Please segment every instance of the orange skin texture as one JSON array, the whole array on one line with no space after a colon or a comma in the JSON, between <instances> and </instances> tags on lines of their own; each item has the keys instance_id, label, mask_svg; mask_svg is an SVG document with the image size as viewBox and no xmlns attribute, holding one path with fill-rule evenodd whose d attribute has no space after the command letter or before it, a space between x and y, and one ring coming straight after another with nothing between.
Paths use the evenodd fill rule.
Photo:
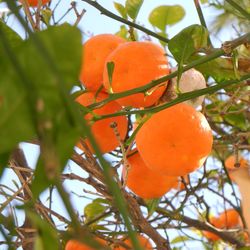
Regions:
<instances>
[{"instance_id":1,"label":"orange skin texture","mask_svg":"<svg viewBox=\"0 0 250 250\"><path fill-rule=\"evenodd\" d=\"M91 125L91 131L98 144L100 148L102 153L106 153L111 151L115 149L115 148L119 146L119 142L114 132L114 129L109 126L114 122L117 124L117 129L119 133L121 139L124 139L126 135L128 126L128 119L124 116L119 116L117 117L113 117L98 121ZM80 103L81 105L86 106L102 100L108 97L108 95L104 93L99 93L95 99L95 94L91 92L87 92L77 97L76 101ZM102 115L114 113L120 111L122 107L115 101L112 101L100 108L94 110L93 112L98 115ZM92 114L88 113L85 117L88 121L92 118ZM93 152L91 145L88 139L84 140ZM77 147L82 148L79 142Z\"/></svg>"},{"instance_id":2,"label":"orange skin texture","mask_svg":"<svg viewBox=\"0 0 250 250\"><path fill-rule=\"evenodd\" d=\"M146 238L140 235L137 236L140 243L142 247L146 250L153 250L153 248L149 240ZM127 239L123 242L127 245L132 248L132 244L130 239ZM125 250L127 249L121 246L118 246L113 248L116 250Z\"/></svg>"},{"instance_id":3,"label":"orange skin texture","mask_svg":"<svg viewBox=\"0 0 250 250\"><path fill-rule=\"evenodd\" d=\"M159 198L169 191L172 188L176 185L177 179L176 177L170 177L165 175L159 174L159 173L148 168L143 161L138 152L128 157L129 167L127 175L127 180L126 184L129 189L142 198L147 199ZM123 167L123 176L125 176L126 171Z\"/></svg>"},{"instance_id":4,"label":"orange skin texture","mask_svg":"<svg viewBox=\"0 0 250 250\"><path fill-rule=\"evenodd\" d=\"M79 242L76 240L69 240L66 245L65 248L65 250L95 250L95 249L89 246L84 244L84 243ZM98 240L100 243L105 242L103 240L99 239Z\"/></svg>"},{"instance_id":5,"label":"orange skin texture","mask_svg":"<svg viewBox=\"0 0 250 250\"><path fill-rule=\"evenodd\" d=\"M92 91L96 91L100 88L103 83L103 72L105 64L105 61L108 55L118 47L118 46L123 43L127 41L122 38L111 34L101 34L95 36L91 38L83 45L82 56L82 65L80 75L80 80L84 86L88 89Z\"/></svg>"},{"instance_id":6,"label":"orange skin texture","mask_svg":"<svg viewBox=\"0 0 250 250\"><path fill-rule=\"evenodd\" d=\"M225 228L233 228L239 225L240 221L240 218L238 212L233 209L229 209L224 212L220 214L219 218L221 222L222 226L223 224Z\"/></svg>"},{"instance_id":7,"label":"orange skin texture","mask_svg":"<svg viewBox=\"0 0 250 250\"><path fill-rule=\"evenodd\" d=\"M107 67L104 68L104 73L103 77L104 85L108 92L117 93L143 86L154 80L169 74L170 71L168 62L163 49L156 44L149 42L128 42L123 44L122 44L107 57L106 64L109 62L114 62L114 70L112 76L112 85L109 82ZM117 100L122 106L143 107L147 107L155 104L162 95L166 87L167 81L163 86L154 88L149 96L146 96L142 93L134 94Z\"/></svg>"},{"instance_id":8,"label":"orange skin texture","mask_svg":"<svg viewBox=\"0 0 250 250\"><path fill-rule=\"evenodd\" d=\"M33 7L37 7L39 3L39 0L26 0L26 1L28 5L28 6ZM41 6L42 6L48 3L50 0L41 0Z\"/></svg>"},{"instance_id":9,"label":"orange skin texture","mask_svg":"<svg viewBox=\"0 0 250 250\"><path fill-rule=\"evenodd\" d=\"M157 172L171 176L184 176L192 172L200 167L211 152L213 140L212 131L204 115L197 111L192 107L184 103L180 103L155 114L141 127L136 136L136 142L137 148L142 158L148 167L156 172Z\"/></svg>"},{"instance_id":10,"label":"orange skin texture","mask_svg":"<svg viewBox=\"0 0 250 250\"><path fill-rule=\"evenodd\" d=\"M237 170L238 168L236 167L235 166L236 162L236 158L235 155L232 155L228 157L225 161L225 165L228 170ZM243 167L247 167L248 165L248 161L245 159L241 157L239 157L238 163L240 164L239 167L240 168Z\"/></svg>"},{"instance_id":11,"label":"orange skin texture","mask_svg":"<svg viewBox=\"0 0 250 250\"><path fill-rule=\"evenodd\" d=\"M220 229L231 229L236 227L239 226L240 222L240 217L238 213L233 209L229 209L221 213L220 214L218 217L213 217L210 219L210 223L214 226ZM215 234L208 231L203 231L203 235L207 238L212 241L216 241L220 239L220 237Z\"/></svg>"}]
</instances>

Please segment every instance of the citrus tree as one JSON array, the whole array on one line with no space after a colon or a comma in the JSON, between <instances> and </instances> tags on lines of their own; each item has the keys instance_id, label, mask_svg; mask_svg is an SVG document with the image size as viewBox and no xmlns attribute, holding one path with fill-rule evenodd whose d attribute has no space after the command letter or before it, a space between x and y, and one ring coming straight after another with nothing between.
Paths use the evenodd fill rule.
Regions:
<instances>
[{"instance_id":1,"label":"citrus tree","mask_svg":"<svg viewBox=\"0 0 250 250\"><path fill-rule=\"evenodd\" d=\"M104 249L249 249L250 199L249 151L250 147L250 32L250 0L224 0L190 1L190 5L194 5L201 23L184 27L176 35L168 31L189 15L181 5L160 5L152 9L148 19L151 26L146 26L140 22L138 15L147 1L139 0L114 1L115 12L108 9L105 5L92 0L84 0L80 2L121 25L117 33L93 35L82 34L79 25L86 12L78 2L66 3L67 9L58 15L57 10L65 2L50 0L22 0L18 1L3 0L0 24L0 116L1 212L0 239L1 249L71 250ZM211 24L207 25L207 17L203 14L205 8L218 13ZM215 39L231 31L231 40L222 40L219 46L214 45ZM30 145L29 151L25 146Z\"/></svg>"}]
</instances>

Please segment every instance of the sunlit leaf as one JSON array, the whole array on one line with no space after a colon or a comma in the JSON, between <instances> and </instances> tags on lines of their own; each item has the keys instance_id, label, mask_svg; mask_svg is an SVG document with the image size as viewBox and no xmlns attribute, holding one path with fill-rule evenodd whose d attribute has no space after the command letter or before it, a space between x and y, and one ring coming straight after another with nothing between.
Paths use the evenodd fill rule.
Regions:
<instances>
[{"instance_id":1,"label":"sunlit leaf","mask_svg":"<svg viewBox=\"0 0 250 250\"><path fill-rule=\"evenodd\" d=\"M140 9L143 3L143 0L126 0L125 6L127 13L131 19L132 18L134 20L136 19Z\"/></svg>"},{"instance_id":2,"label":"sunlit leaf","mask_svg":"<svg viewBox=\"0 0 250 250\"><path fill-rule=\"evenodd\" d=\"M191 25L183 30L175 36L169 41L169 49L178 63L182 62L183 63L187 63L189 58L195 53L199 51L202 48L206 48L207 46L208 32L203 26L197 25Z\"/></svg>"},{"instance_id":3,"label":"sunlit leaf","mask_svg":"<svg viewBox=\"0 0 250 250\"><path fill-rule=\"evenodd\" d=\"M117 2L114 2L114 6L116 9L124 19L127 19L127 12L125 7L121 4Z\"/></svg>"},{"instance_id":4,"label":"sunlit leaf","mask_svg":"<svg viewBox=\"0 0 250 250\"><path fill-rule=\"evenodd\" d=\"M154 26L158 28L162 31L165 32L166 30L166 26L169 25L173 25L183 19L185 15L185 11L183 7L179 5L171 5L173 6L167 5L161 5L163 6L159 6L152 10L152 11L149 16L149 22Z\"/></svg>"}]
</instances>

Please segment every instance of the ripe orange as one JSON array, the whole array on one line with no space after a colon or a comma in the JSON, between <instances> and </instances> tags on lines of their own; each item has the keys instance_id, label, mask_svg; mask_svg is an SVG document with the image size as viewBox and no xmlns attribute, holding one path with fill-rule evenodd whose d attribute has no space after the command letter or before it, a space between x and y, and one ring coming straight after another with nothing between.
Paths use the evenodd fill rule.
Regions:
<instances>
[{"instance_id":1,"label":"ripe orange","mask_svg":"<svg viewBox=\"0 0 250 250\"><path fill-rule=\"evenodd\" d=\"M236 227L240 224L240 218L238 212L233 209L228 209L221 213L220 213L218 217L213 217L210 219L210 223L216 227L220 229L230 229ZM221 238L215 234L208 231L203 231L203 235L210 240L215 241Z\"/></svg>"},{"instance_id":2,"label":"ripe orange","mask_svg":"<svg viewBox=\"0 0 250 250\"><path fill-rule=\"evenodd\" d=\"M161 111L155 114L141 127L136 136L136 142L138 150L142 158L148 167L157 172L171 176L184 176L200 167L204 162L211 151L213 140L212 131L206 119L203 114L197 111L192 107L183 103L181 103Z\"/></svg>"},{"instance_id":3,"label":"ripe orange","mask_svg":"<svg viewBox=\"0 0 250 250\"><path fill-rule=\"evenodd\" d=\"M240 221L240 219L239 215L237 211L233 209L229 209L219 215L220 221L223 228L233 228L239 225Z\"/></svg>"},{"instance_id":4,"label":"ripe orange","mask_svg":"<svg viewBox=\"0 0 250 250\"><path fill-rule=\"evenodd\" d=\"M122 44L107 57L106 64L109 62L114 62L114 70L112 76L112 82L110 83L107 69L105 66L103 75L104 87L110 92L117 93L145 85L153 80L157 79L170 73L168 62L163 49L159 46L150 42L128 42L123 44ZM146 96L142 93L134 94L117 100L122 106L145 107L153 105L162 95L166 87L166 82L165 86L157 87L149 91L151 91L150 95Z\"/></svg>"},{"instance_id":5,"label":"ripe orange","mask_svg":"<svg viewBox=\"0 0 250 250\"><path fill-rule=\"evenodd\" d=\"M40 0L24 0L27 2L28 6L32 7L36 7L40 4L39 3ZM41 0L41 5L42 6L48 3L50 0Z\"/></svg>"},{"instance_id":6,"label":"ripe orange","mask_svg":"<svg viewBox=\"0 0 250 250\"><path fill-rule=\"evenodd\" d=\"M143 236L141 235L139 235L137 236L140 243L143 248L143 249L148 250L153 250L153 248L149 240ZM130 239L126 239L125 241L124 239L124 243L128 245L130 247L132 247L132 244ZM125 250L125 248L121 246L118 246L113 248L116 250Z\"/></svg>"},{"instance_id":7,"label":"ripe orange","mask_svg":"<svg viewBox=\"0 0 250 250\"><path fill-rule=\"evenodd\" d=\"M66 245L65 248L65 250L93 250L95 249L89 246L84 244L76 240L69 240ZM101 244L105 244L105 241L101 239L98 238L97 241Z\"/></svg>"},{"instance_id":8,"label":"ripe orange","mask_svg":"<svg viewBox=\"0 0 250 250\"><path fill-rule=\"evenodd\" d=\"M220 239L221 238L217 235L211 232L207 231L203 231L202 234L208 239L212 241L216 241ZM221 227L222 225L220 217L214 217L214 216L210 218L210 224L211 224L215 227L220 229L224 227Z\"/></svg>"},{"instance_id":9,"label":"ripe orange","mask_svg":"<svg viewBox=\"0 0 250 250\"><path fill-rule=\"evenodd\" d=\"M83 84L86 88L90 90L95 91L99 89L103 83L103 73L105 62L105 60L110 53L122 43L127 42L123 38L110 34L101 34L95 36L91 38L83 45L82 56L82 66L80 74L80 79Z\"/></svg>"},{"instance_id":10,"label":"ripe orange","mask_svg":"<svg viewBox=\"0 0 250 250\"><path fill-rule=\"evenodd\" d=\"M115 122L117 125L117 129L120 135L121 139L125 138L127 132L128 122L126 116L120 116L114 117L98 121L91 125L91 131L103 154L113 150L119 146L119 142L115 134L114 129L109 126ZM90 105L96 101L100 101L108 97L108 95L104 93L99 93L95 99L95 93L87 92L77 97L76 101L80 103L81 105L86 106ZM102 115L114 113L120 111L122 107L117 103L117 102L113 101L100 108L94 110L93 112L98 115ZM89 121L93 116L92 114L88 114L84 117ZM86 142L89 147L93 150L87 138ZM81 148L80 142L77 146Z\"/></svg>"},{"instance_id":11,"label":"ripe orange","mask_svg":"<svg viewBox=\"0 0 250 250\"><path fill-rule=\"evenodd\" d=\"M149 199L158 198L162 196L166 193L173 187L176 185L177 179L176 177L172 177L160 174L159 173L148 168L143 161L138 152L137 152L127 158L131 168L128 169L127 181L126 185L127 183L128 188L132 190L136 194L141 197L145 199ZM123 168L123 175L125 175L125 168Z\"/></svg>"},{"instance_id":12,"label":"ripe orange","mask_svg":"<svg viewBox=\"0 0 250 250\"><path fill-rule=\"evenodd\" d=\"M228 170L236 170L239 168L235 167L236 162L236 158L235 155L232 155L228 157L225 161L225 165ZM242 157L240 156L238 161L240 169L242 167L247 167L248 165L248 161Z\"/></svg>"}]
</instances>

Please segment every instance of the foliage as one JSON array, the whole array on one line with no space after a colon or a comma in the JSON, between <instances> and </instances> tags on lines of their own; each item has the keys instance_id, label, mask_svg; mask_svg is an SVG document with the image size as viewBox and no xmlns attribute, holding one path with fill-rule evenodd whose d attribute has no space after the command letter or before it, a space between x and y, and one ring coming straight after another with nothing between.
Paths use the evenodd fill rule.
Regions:
<instances>
[{"instance_id":1,"label":"foliage","mask_svg":"<svg viewBox=\"0 0 250 250\"><path fill-rule=\"evenodd\" d=\"M225 247L233 249L249 249L249 240L244 231L246 225L237 190L237 185L233 183L224 162L229 155L235 155L237 162L242 154L249 161L250 139L250 86L250 41L249 26L250 4L249 0L237 1L193 0L201 23L186 27L182 20L190 15L181 4L157 6L150 11L148 19L153 31L141 24L140 17L144 15L143 8L147 1L139 0L126 0L112 3L117 14L111 12L97 2L90 0L82 0L86 6L95 8L108 17L119 22L120 28L116 34L130 41L152 40L162 46L172 65L177 64L178 71L125 91L107 95L106 99L93 103L86 108L76 104L74 100L79 90L87 91L79 81L79 75L82 65L82 36L79 24L86 11L73 1L58 17L57 6L62 5L61 1L53 0L47 5L30 8L22 1L23 5L9 1L0 1L0 9L6 6L10 9L0 17L0 173L2 177L0 184L1 200L0 233L2 237L0 244L13 249L63 249L67 241L73 238L85 244L105 249L94 240L98 237L107 242L107 250L123 244L128 236L131 240L134 249L142 249L136 235L140 233L150 238L156 249L185 249L185 245L199 244L199 249L221 249ZM200 108L212 128L214 140L212 153L200 169L186 176L179 177L179 184L162 197L146 200L133 194L126 186L126 174L121 174L122 165L127 167L129 172L128 154L135 145L135 137L142 126L155 113L179 103L205 94L205 100ZM121 138L116 124L111 124L120 146L107 154L102 155L90 129L91 124L108 118L125 115L129 122L126 138ZM152 106L145 108L124 107L116 112L96 115L96 110L112 101L139 93L146 96L169 79L166 91L158 102ZM179 81L183 72L192 68L199 70L207 80L207 88L187 93L182 93L171 86L171 79L177 76ZM212 213L219 214L230 208L236 210L243 222L233 229L214 227L209 219ZM228 20L232 22L235 31L230 42L223 40L220 46L213 46L215 39L229 29ZM219 14L215 17L211 28L205 21L202 11L204 7L219 10ZM108 80L112 82L116 66L113 62L107 62ZM204 231L215 234L219 240L214 242L204 237ZM177 24L183 24L184 28L174 35L169 31ZM29 162L35 149L39 151L32 168ZM17 28L10 18L15 18L21 23L21 28ZM72 26L66 22L72 20L73 12L76 18ZM28 143L33 145L31 150L24 150ZM92 146L90 150L86 144L86 137ZM81 149L74 147L77 143L81 143ZM128 60L132 59L133 55L128 55ZM77 185L77 194L73 189ZM86 117L92 117L90 122Z\"/></svg>"}]
</instances>

